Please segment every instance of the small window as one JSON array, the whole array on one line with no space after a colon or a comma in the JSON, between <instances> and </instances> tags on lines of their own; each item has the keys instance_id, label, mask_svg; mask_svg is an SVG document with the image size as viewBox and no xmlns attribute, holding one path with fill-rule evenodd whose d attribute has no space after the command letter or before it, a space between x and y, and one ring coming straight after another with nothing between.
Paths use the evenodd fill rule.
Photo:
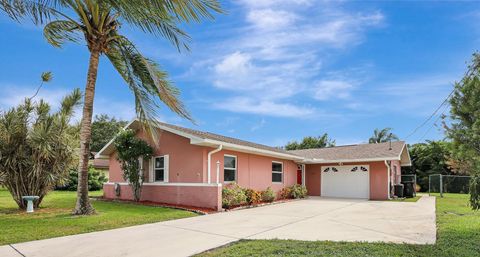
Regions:
<instances>
[{"instance_id":1,"label":"small window","mask_svg":"<svg viewBox=\"0 0 480 257\"><path fill-rule=\"evenodd\" d=\"M225 155L224 158L224 182L232 182L236 181L237 165L237 160L236 156Z\"/></svg>"},{"instance_id":2,"label":"small window","mask_svg":"<svg viewBox=\"0 0 480 257\"><path fill-rule=\"evenodd\" d=\"M163 156L159 156L161 157L155 157L154 160L154 181L165 181L165 157Z\"/></svg>"},{"instance_id":3,"label":"small window","mask_svg":"<svg viewBox=\"0 0 480 257\"><path fill-rule=\"evenodd\" d=\"M272 162L272 182L279 183L281 183L283 179L283 163L279 162Z\"/></svg>"}]
</instances>

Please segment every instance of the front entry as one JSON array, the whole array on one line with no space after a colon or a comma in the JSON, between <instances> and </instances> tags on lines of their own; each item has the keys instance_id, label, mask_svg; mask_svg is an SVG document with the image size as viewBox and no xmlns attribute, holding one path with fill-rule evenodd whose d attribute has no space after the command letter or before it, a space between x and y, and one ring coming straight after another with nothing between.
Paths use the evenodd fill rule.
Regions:
<instances>
[{"instance_id":1,"label":"front entry","mask_svg":"<svg viewBox=\"0 0 480 257\"><path fill-rule=\"evenodd\" d=\"M369 165L345 165L343 166L321 166L321 196L347 198L362 198L369 199Z\"/></svg>"},{"instance_id":2,"label":"front entry","mask_svg":"<svg viewBox=\"0 0 480 257\"><path fill-rule=\"evenodd\" d=\"M297 184L301 185L303 184L303 180L302 177L303 179L302 172L303 174L302 169L302 165L297 165Z\"/></svg>"}]
</instances>

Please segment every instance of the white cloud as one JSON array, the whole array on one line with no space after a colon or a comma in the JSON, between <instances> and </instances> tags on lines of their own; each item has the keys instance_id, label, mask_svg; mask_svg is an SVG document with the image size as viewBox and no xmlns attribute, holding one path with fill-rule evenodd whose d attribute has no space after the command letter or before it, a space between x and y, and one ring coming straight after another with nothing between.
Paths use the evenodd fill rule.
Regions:
<instances>
[{"instance_id":1,"label":"white cloud","mask_svg":"<svg viewBox=\"0 0 480 257\"><path fill-rule=\"evenodd\" d=\"M341 99L345 99L350 97L350 93L354 87L351 83L345 81L335 80L322 80L317 82L314 88L314 98L318 100L326 100L337 99L337 98Z\"/></svg>"},{"instance_id":2,"label":"white cloud","mask_svg":"<svg viewBox=\"0 0 480 257\"><path fill-rule=\"evenodd\" d=\"M225 90L225 94L231 93L235 95L227 96L223 95L222 99L228 98L236 104L221 106L213 104L215 108L220 108L231 111L279 116L279 112L286 112L280 116L296 117L314 114L311 108L290 104L301 97L316 98L320 100L333 97L343 99L347 98L354 87L350 82L358 79L319 79L327 76L331 71L326 70L324 63L329 61L332 51L343 51L362 43L366 29L382 25L384 18L383 14L377 11L367 13L351 12L344 9L337 3L327 2L315 2L303 0L265 0L261 1L245 0L237 2L245 13L244 25L232 31L228 39L215 43L212 50L213 55L202 59L192 65L188 75L208 80L214 87Z\"/></svg>"},{"instance_id":3,"label":"white cloud","mask_svg":"<svg viewBox=\"0 0 480 257\"><path fill-rule=\"evenodd\" d=\"M289 103L276 103L272 101L266 100L257 100L249 98L241 97L233 97L220 102L215 103L214 107L218 109L227 110L233 112L246 113L266 115L272 116L283 117L306 117L314 113L314 109L306 107L297 106Z\"/></svg>"},{"instance_id":4,"label":"white cloud","mask_svg":"<svg viewBox=\"0 0 480 257\"><path fill-rule=\"evenodd\" d=\"M261 9L257 10L253 10L247 14L247 21L249 22L259 29L264 30L281 30L283 27L291 25L297 18L295 14L285 11L281 10L265 9Z\"/></svg>"}]
</instances>

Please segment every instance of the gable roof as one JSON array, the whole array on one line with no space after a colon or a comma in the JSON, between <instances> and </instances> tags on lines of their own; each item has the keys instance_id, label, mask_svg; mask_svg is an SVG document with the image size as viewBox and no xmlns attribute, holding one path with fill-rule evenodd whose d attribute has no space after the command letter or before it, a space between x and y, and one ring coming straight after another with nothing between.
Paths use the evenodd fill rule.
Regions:
<instances>
[{"instance_id":1,"label":"gable roof","mask_svg":"<svg viewBox=\"0 0 480 257\"><path fill-rule=\"evenodd\" d=\"M322 163L345 162L360 162L373 161L396 160L401 161L402 165L410 165L410 158L404 141L391 142L392 147L390 150L390 143L368 144L349 145L324 148L287 151L283 149L255 143L243 140L212 133L178 126L166 123L157 122L157 128L190 139L190 143L194 145L205 146L216 148L220 146L224 149L237 151L292 160L302 163ZM115 151L112 138L109 143L102 148L96 155L95 158L101 158L109 155ZM137 120L133 120L124 128L140 129L142 124Z\"/></svg>"},{"instance_id":2,"label":"gable roof","mask_svg":"<svg viewBox=\"0 0 480 257\"><path fill-rule=\"evenodd\" d=\"M170 132L190 139L190 143L196 145L213 147L216 148L220 145L225 149L233 150L241 152L253 153L263 155L299 161L303 160L303 157L287 151L283 149L255 143L247 141L203 131L191 129L170 124L161 122L156 122L158 129ZM113 139L97 153L96 158L109 155L114 152ZM138 120L134 120L127 125L124 129L130 128L133 129L140 129L141 125Z\"/></svg>"},{"instance_id":3,"label":"gable roof","mask_svg":"<svg viewBox=\"0 0 480 257\"><path fill-rule=\"evenodd\" d=\"M401 161L402 165L406 166L410 165L410 158L404 141L396 141L389 143L391 142L372 144L362 144L339 146L313 149L293 150L288 152L305 157L307 162L314 163L329 163L363 161L372 161L395 160Z\"/></svg>"}]
</instances>

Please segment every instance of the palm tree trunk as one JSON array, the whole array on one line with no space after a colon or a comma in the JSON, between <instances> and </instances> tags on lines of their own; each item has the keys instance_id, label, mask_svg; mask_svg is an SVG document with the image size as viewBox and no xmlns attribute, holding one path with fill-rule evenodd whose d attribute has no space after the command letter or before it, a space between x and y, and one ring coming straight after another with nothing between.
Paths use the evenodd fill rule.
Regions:
<instances>
[{"instance_id":1,"label":"palm tree trunk","mask_svg":"<svg viewBox=\"0 0 480 257\"><path fill-rule=\"evenodd\" d=\"M100 52L95 50L91 50L85 93L83 111L80 133L80 158L78 172L77 200L75 209L73 212L74 215L89 215L95 213L95 211L89 200L88 193L88 166L90 151L91 130L91 126L93 111L93 105L98 68Z\"/></svg>"}]
</instances>

